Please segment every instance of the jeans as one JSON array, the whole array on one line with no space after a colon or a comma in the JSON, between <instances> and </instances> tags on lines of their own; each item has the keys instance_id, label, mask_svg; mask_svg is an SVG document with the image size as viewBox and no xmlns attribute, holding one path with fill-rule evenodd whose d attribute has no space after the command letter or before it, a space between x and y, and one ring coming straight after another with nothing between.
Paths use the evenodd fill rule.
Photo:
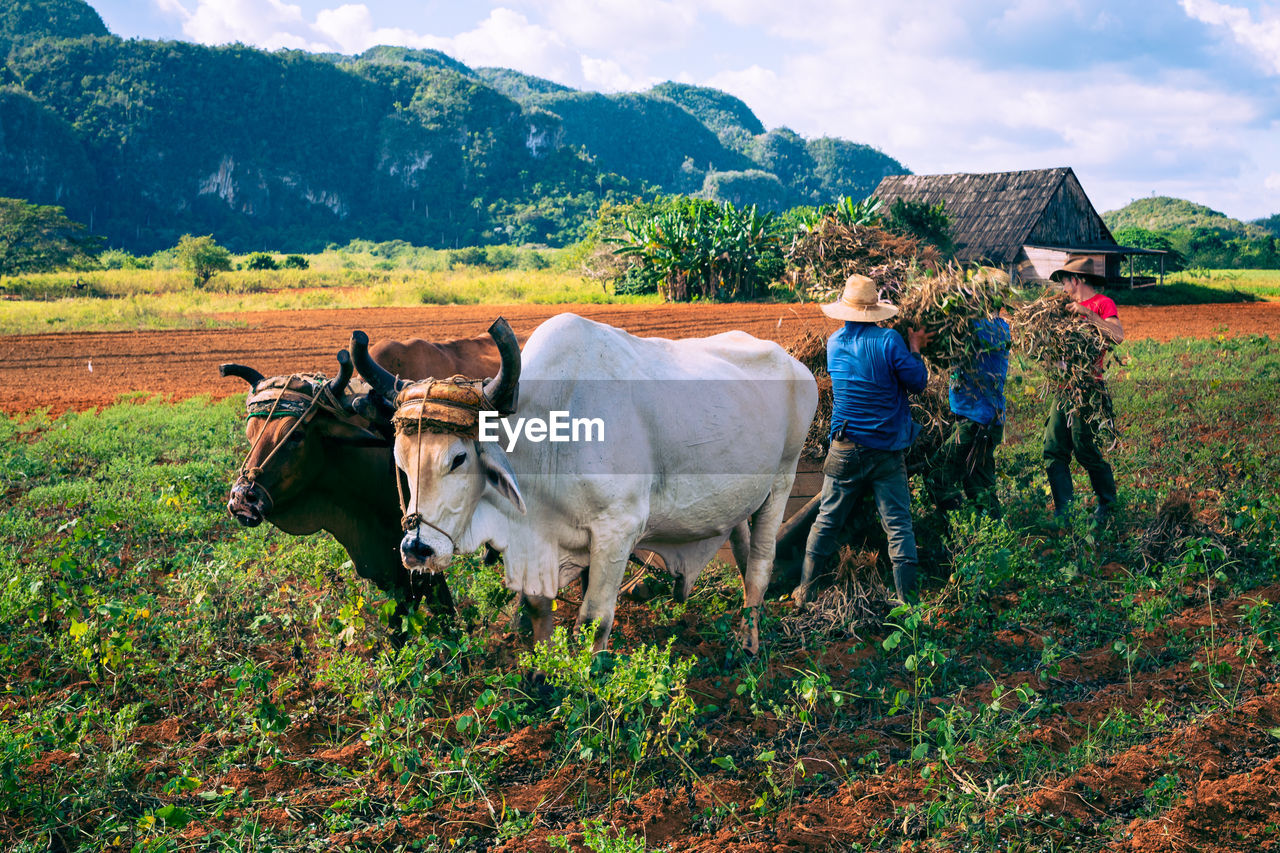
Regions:
<instances>
[{"instance_id":1,"label":"jeans","mask_svg":"<svg viewBox=\"0 0 1280 853\"><path fill-rule=\"evenodd\" d=\"M850 513L868 486L872 489L882 525L888 539L889 552L898 597L905 601L914 600L918 558L910 511L911 499L903 451L885 451L837 440L832 442L823 467L824 479L820 507L807 539L806 554L816 564L832 556L838 545L838 536Z\"/></svg>"}]
</instances>

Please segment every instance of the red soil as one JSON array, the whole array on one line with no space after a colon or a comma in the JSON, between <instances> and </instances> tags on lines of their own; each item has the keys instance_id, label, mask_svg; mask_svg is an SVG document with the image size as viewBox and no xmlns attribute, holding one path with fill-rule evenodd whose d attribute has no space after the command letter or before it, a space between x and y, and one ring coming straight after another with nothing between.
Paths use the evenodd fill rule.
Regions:
<instances>
[{"instance_id":1,"label":"red soil","mask_svg":"<svg viewBox=\"0 0 1280 853\"><path fill-rule=\"evenodd\" d=\"M735 304L725 305L601 306L428 306L404 308L328 309L245 313L224 319L246 323L240 328L64 333L0 337L0 411L12 413L47 407L54 413L108 405L123 393L140 392L184 398L207 393L217 398L244 391L242 381L219 377L218 364L233 361L249 364L269 376L298 371L334 372L336 352L348 343L352 329L364 329L373 339L422 337L436 341L482 333L498 315L506 316L518 334L527 334L549 317L567 311L615 325L641 336L686 337L738 329L787 344L808 328L821 332L834 330L836 324L822 315L816 305ZM1280 303L1247 303L1173 307L1125 307L1122 314L1129 338L1215 337L1254 334L1280 336Z\"/></svg>"}]
</instances>

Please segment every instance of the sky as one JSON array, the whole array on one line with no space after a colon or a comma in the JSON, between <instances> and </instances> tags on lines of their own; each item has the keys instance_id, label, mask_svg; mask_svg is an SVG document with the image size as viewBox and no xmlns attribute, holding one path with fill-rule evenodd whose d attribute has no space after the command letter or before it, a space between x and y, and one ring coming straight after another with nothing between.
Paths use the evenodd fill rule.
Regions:
<instances>
[{"instance_id":1,"label":"sky","mask_svg":"<svg viewBox=\"0 0 1280 853\"><path fill-rule=\"evenodd\" d=\"M769 129L785 126L807 138L834 136L874 146L917 174L1002 171L1071 166L1100 213L1153 194L1184 198L1246 220L1280 212L1280 0L782 0L364 0L88 0L118 36L356 53L380 43L437 49L473 67L502 66L580 89L605 92L640 91L665 80L715 87L743 99Z\"/></svg>"}]
</instances>

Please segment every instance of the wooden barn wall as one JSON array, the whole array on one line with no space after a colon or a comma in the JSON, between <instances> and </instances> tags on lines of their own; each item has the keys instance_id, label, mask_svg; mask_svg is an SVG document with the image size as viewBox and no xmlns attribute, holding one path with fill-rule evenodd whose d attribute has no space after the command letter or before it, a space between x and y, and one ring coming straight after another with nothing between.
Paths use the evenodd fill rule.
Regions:
<instances>
[{"instance_id":1,"label":"wooden barn wall","mask_svg":"<svg viewBox=\"0 0 1280 853\"><path fill-rule=\"evenodd\" d=\"M1097 268L1107 269L1109 276L1111 269L1116 265L1118 256L1112 255L1074 253L1032 246L1025 246L1020 255L1020 263L1017 273L1019 280L1023 282L1048 280L1053 271L1062 267L1068 259L1080 257L1091 259Z\"/></svg>"},{"instance_id":2,"label":"wooden barn wall","mask_svg":"<svg viewBox=\"0 0 1280 853\"><path fill-rule=\"evenodd\" d=\"M1065 180L1046 206L1043 213L1026 242L1062 245L1086 245L1112 242L1111 236L1077 181Z\"/></svg>"}]
</instances>

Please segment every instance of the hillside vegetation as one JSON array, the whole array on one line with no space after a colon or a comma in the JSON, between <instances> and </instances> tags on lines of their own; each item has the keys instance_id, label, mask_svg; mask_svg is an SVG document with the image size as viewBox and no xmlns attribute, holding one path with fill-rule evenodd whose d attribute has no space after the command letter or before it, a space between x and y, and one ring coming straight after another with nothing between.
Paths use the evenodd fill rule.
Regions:
<instances>
[{"instance_id":1,"label":"hillside vegetation","mask_svg":"<svg viewBox=\"0 0 1280 853\"><path fill-rule=\"evenodd\" d=\"M1105 213L1103 219L1120 244L1168 251L1165 269L1200 268L1237 268L1280 269L1280 214L1252 223L1246 223L1203 205L1172 197L1153 197L1137 200L1118 210Z\"/></svg>"},{"instance_id":2,"label":"hillside vegetation","mask_svg":"<svg viewBox=\"0 0 1280 853\"><path fill-rule=\"evenodd\" d=\"M1268 232L1265 228L1245 223L1206 206L1182 199L1164 196L1137 199L1123 208L1103 214L1104 221L1113 231L1118 228L1135 227L1155 231L1167 231L1202 228L1216 229L1236 236L1257 237L1265 236Z\"/></svg>"},{"instance_id":3,"label":"hillside vegetation","mask_svg":"<svg viewBox=\"0 0 1280 853\"><path fill-rule=\"evenodd\" d=\"M0 13L0 195L57 205L120 248L146 252L174 244L181 233L212 234L237 251L274 245L307 252L355 239L400 240L437 247L499 243L567 244L582 237L601 201L625 201L667 193L731 193L734 202L780 208L866 195L884 174L905 172L900 163L876 150L844 140L806 140L784 128L768 131L745 103L717 90L667 83L645 92L606 95L575 90L504 68L473 69L437 51L381 46L353 56L119 39L108 33L96 11L80 0L18 0Z\"/></svg>"}]
</instances>

